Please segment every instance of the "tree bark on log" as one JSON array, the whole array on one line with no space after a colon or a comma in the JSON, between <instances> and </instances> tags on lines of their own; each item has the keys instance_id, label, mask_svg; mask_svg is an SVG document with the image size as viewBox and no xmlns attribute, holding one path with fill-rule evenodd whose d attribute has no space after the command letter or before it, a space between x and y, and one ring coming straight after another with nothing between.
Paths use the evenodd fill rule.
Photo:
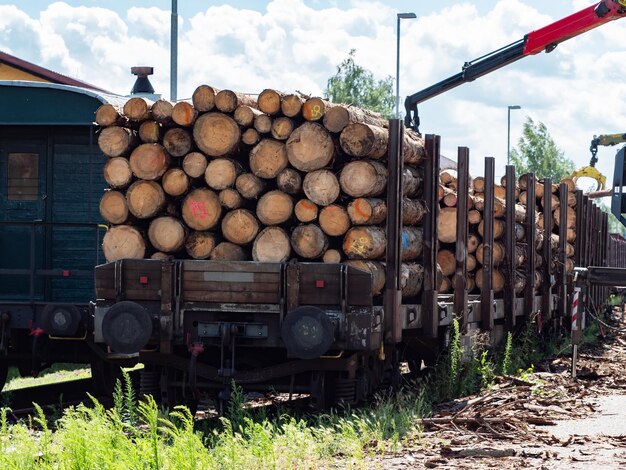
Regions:
<instances>
[{"instance_id":1,"label":"tree bark on log","mask_svg":"<svg viewBox=\"0 0 626 470\"><path fill-rule=\"evenodd\" d=\"M208 230L216 226L222 214L222 207L220 203L219 198L215 192L207 188L199 188L192 191L186 196L181 205L183 221L193 230L202 231Z\"/></svg>"},{"instance_id":2,"label":"tree bark on log","mask_svg":"<svg viewBox=\"0 0 626 470\"><path fill-rule=\"evenodd\" d=\"M309 200L320 206L326 206L332 204L339 197L340 191L340 185L334 173L328 170L315 170L306 174L303 180L303 191Z\"/></svg>"},{"instance_id":3,"label":"tree bark on log","mask_svg":"<svg viewBox=\"0 0 626 470\"><path fill-rule=\"evenodd\" d=\"M515 234L515 238L516 242L519 242L525 239L526 235L526 230L524 226L520 223L516 223L514 228Z\"/></svg>"},{"instance_id":4,"label":"tree bark on log","mask_svg":"<svg viewBox=\"0 0 626 470\"><path fill-rule=\"evenodd\" d=\"M455 273L456 269L456 256L454 252L450 250L446 249L440 249L437 253L437 262L439 265L444 276L451 276Z\"/></svg>"},{"instance_id":5,"label":"tree bark on log","mask_svg":"<svg viewBox=\"0 0 626 470\"><path fill-rule=\"evenodd\" d=\"M221 224L221 228L224 238L233 243L240 245L246 245L252 242L256 237L260 230L259 222L253 213L249 210L240 208L226 213Z\"/></svg>"},{"instance_id":6,"label":"tree bark on log","mask_svg":"<svg viewBox=\"0 0 626 470\"><path fill-rule=\"evenodd\" d=\"M201 151L211 157L218 157L230 155L237 149L240 141L241 133L238 124L229 116L225 114L217 112L202 114L196 121L193 128L193 137L196 144Z\"/></svg>"},{"instance_id":7,"label":"tree bark on log","mask_svg":"<svg viewBox=\"0 0 626 470\"><path fill-rule=\"evenodd\" d=\"M567 206L567 228L576 228L576 212L574 208ZM558 228L560 225L560 221L561 207L557 207L553 213L554 217L553 218L555 224Z\"/></svg>"},{"instance_id":8,"label":"tree bark on log","mask_svg":"<svg viewBox=\"0 0 626 470\"><path fill-rule=\"evenodd\" d=\"M277 175L276 179L277 187L282 191L288 194L292 195L296 195L302 193L302 178L300 174L295 170L291 168L285 168Z\"/></svg>"},{"instance_id":9,"label":"tree bark on log","mask_svg":"<svg viewBox=\"0 0 626 470\"><path fill-rule=\"evenodd\" d=\"M492 272L492 285L494 293L499 293L504 289L505 283L505 278L502 272L494 268ZM476 286L482 291L483 285L483 269L477 269L475 277Z\"/></svg>"},{"instance_id":10,"label":"tree bark on log","mask_svg":"<svg viewBox=\"0 0 626 470\"><path fill-rule=\"evenodd\" d=\"M318 216L319 209L317 205L311 201L307 199L301 199L295 204L294 211L296 217L300 222L307 223L312 222L316 220Z\"/></svg>"},{"instance_id":11,"label":"tree bark on log","mask_svg":"<svg viewBox=\"0 0 626 470\"><path fill-rule=\"evenodd\" d=\"M99 211L103 219L108 223L116 225L123 224L128 219L129 211L125 195L119 191L113 190L106 190L99 202Z\"/></svg>"},{"instance_id":12,"label":"tree bark on log","mask_svg":"<svg viewBox=\"0 0 626 470\"><path fill-rule=\"evenodd\" d=\"M169 216L164 216L153 219L149 226L148 233L148 237L153 247L164 253L176 253L183 247L186 236L186 232L182 223L176 218Z\"/></svg>"},{"instance_id":13,"label":"tree bark on log","mask_svg":"<svg viewBox=\"0 0 626 470\"><path fill-rule=\"evenodd\" d=\"M401 265L400 282L402 294L402 298L411 298L420 294L423 288L424 268L421 264L413 263L402 263Z\"/></svg>"},{"instance_id":14,"label":"tree bark on log","mask_svg":"<svg viewBox=\"0 0 626 470\"><path fill-rule=\"evenodd\" d=\"M494 239L498 239L504 236L506 225L505 221L501 219L493 219L493 233ZM484 237L484 224L485 222L484 219L478 224L478 232L481 237Z\"/></svg>"},{"instance_id":15,"label":"tree bark on log","mask_svg":"<svg viewBox=\"0 0 626 470\"><path fill-rule=\"evenodd\" d=\"M256 214L261 223L268 226L281 224L289 220L293 214L294 205L291 197L287 194L279 190L273 190L262 195L259 200L256 207Z\"/></svg>"},{"instance_id":16,"label":"tree bark on log","mask_svg":"<svg viewBox=\"0 0 626 470\"><path fill-rule=\"evenodd\" d=\"M288 166L287 151L285 144L279 141L271 139L263 139L250 151L249 158L249 162L250 168L253 174L261 178L268 179L276 178L280 172Z\"/></svg>"},{"instance_id":17,"label":"tree bark on log","mask_svg":"<svg viewBox=\"0 0 626 470\"><path fill-rule=\"evenodd\" d=\"M129 160L130 168L134 175L138 178L146 180L157 180L169 169L170 159L169 154L163 146L159 144L140 144L131 154Z\"/></svg>"},{"instance_id":18,"label":"tree bark on log","mask_svg":"<svg viewBox=\"0 0 626 470\"><path fill-rule=\"evenodd\" d=\"M375 260L380 258L384 255L386 248L386 238L385 229L377 226L357 226L349 229L344 238L343 245L343 251L349 259L360 259Z\"/></svg>"},{"instance_id":19,"label":"tree bark on log","mask_svg":"<svg viewBox=\"0 0 626 470\"><path fill-rule=\"evenodd\" d=\"M521 191L526 191L528 188L528 183L529 173L525 173L520 176L518 180L518 184ZM535 179L535 194L537 198L541 197L544 193L544 185L539 180Z\"/></svg>"},{"instance_id":20,"label":"tree bark on log","mask_svg":"<svg viewBox=\"0 0 626 470\"><path fill-rule=\"evenodd\" d=\"M119 189L127 187L131 183L133 176L130 166L129 160L123 157L112 157L107 160L103 172L105 180L112 188Z\"/></svg>"},{"instance_id":21,"label":"tree bark on log","mask_svg":"<svg viewBox=\"0 0 626 470\"><path fill-rule=\"evenodd\" d=\"M163 145L170 155L177 157L183 157L191 151L193 147L193 140L190 132L185 129L178 127L173 127L166 131L163 137Z\"/></svg>"},{"instance_id":22,"label":"tree bark on log","mask_svg":"<svg viewBox=\"0 0 626 470\"><path fill-rule=\"evenodd\" d=\"M362 158L380 159L387 156L388 136L388 131L383 128L363 123L354 123L347 126L340 134L340 144L345 153L353 157Z\"/></svg>"},{"instance_id":23,"label":"tree bark on log","mask_svg":"<svg viewBox=\"0 0 626 470\"><path fill-rule=\"evenodd\" d=\"M270 226L262 230L257 236L254 241L252 249L252 257L254 261L265 262L284 262L288 260L291 254L291 248L290 239L284 229L276 226Z\"/></svg>"},{"instance_id":24,"label":"tree bark on log","mask_svg":"<svg viewBox=\"0 0 626 470\"><path fill-rule=\"evenodd\" d=\"M402 236L401 257L402 261L413 261L420 258L423 250L423 232L422 228L414 227L402 227Z\"/></svg>"},{"instance_id":25,"label":"tree bark on log","mask_svg":"<svg viewBox=\"0 0 626 470\"><path fill-rule=\"evenodd\" d=\"M304 224L296 227L291 234L291 245L295 252L300 256L306 259L315 259L321 257L328 247L328 239L320 227L314 224Z\"/></svg>"},{"instance_id":26,"label":"tree bark on log","mask_svg":"<svg viewBox=\"0 0 626 470\"><path fill-rule=\"evenodd\" d=\"M317 123L311 122L306 122L294 130L287 140L286 147L288 160L291 165L298 170L306 172L317 170L326 167L331 162L335 155L335 146L332 138L330 134L324 127Z\"/></svg>"},{"instance_id":27,"label":"tree bark on log","mask_svg":"<svg viewBox=\"0 0 626 470\"><path fill-rule=\"evenodd\" d=\"M347 212L353 225L376 225L381 224L386 220L387 212L387 208L386 201L382 199L372 198L356 198L349 203L347 207Z\"/></svg>"},{"instance_id":28,"label":"tree bark on log","mask_svg":"<svg viewBox=\"0 0 626 470\"><path fill-rule=\"evenodd\" d=\"M372 160L356 160L348 163L343 167L340 173L339 182L342 191L350 196L355 198L364 197L372 197L382 195L386 188L388 175L386 166L379 162Z\"/></svg>"},{"instance_id":29,"label":"tree bark on log","mask_svg":"<svg viewBox=\"0 0 626 470\"><path fill-rule=\"evenodd\" d=\"M217 237L213 233L205 231L193 231L187 238L185 241L185 249L191 258L203 260L209 258L216 245L216 241Z\"/></svg>"},{"instance_id":30,"label":"tree bark on log","mask_svg":"<svg viewBox=\"0 0 626 470\"><path fill-rule=\"evenodd\" d=\"M500 265L504 261L505 253L505 249L503 244L497 241L495 241L493 245L492 252L492 258L494 266ZM485 248L484 244L480 244L476 251L476 258L479 263L483 265L484 248Z\"/></svg>"},{"instance_id":31,"label":"tree bark on log","mask_svg":"<svg viewBox=\"0 0 626 470\"><path fill-rule=\"evenodd\" d=\"M153 181L142 180L138 180L131 185L127 190L126 195L129 211L136 217L140 219L147 219L155 217L161 211L165 204L165 195L161 186L157 183Z\"/></svg>"},{"instance_id":32,"label":"tree bark on log","mask_svg":"<svg viewBox=\"0 0 626 470\"><path fill-rule=\"evenodd\" d=\"M415 198L420 197L422 190L423 178L421 170L415 167L409 165L405 165L402 177L403 193L404 197Z\"/></svg>"},{"instance_id":33,"label":"tree bark on log","mask_svg":"<svg viewBox=\"0 0 626 470\"><path fill-rule=\"evenodd\" d=\"M208 85L200 85L194 90L192 97L192 102L194 107L198 112L202 113L214 110L215 104L215 97L219 91L219 90L215 88Z\"/></svg>"},{"instance_id":34,"label":"tree bark on log","mask_svg":"<svg viewBox=\"0 0 626 470\"><path fill-rule=\"evenodd\" d=\"M145 256L146 247L144 239L142 235L136 228L126 225L119 225L114 227L109 228L103 237L102 246L103 253L107 262L111 262L126 258L141 259Z\"/></svg>"},{"instance_id":35,"label":"tree bark on log","mask_svg":"<svg viewBox=\"0 0 626 470\"><path fill-rule=\"evenodd\" d=\"M101 129L98 139L98 145L101 151L108 157L118 157L128 155L137 144L139 140L136 135L131 129L125 127L112 126Z\"/></svg>"},{"instance_id":36,"label":"tree bark on log","mask_svg":"<svg viewBox=\"0 0 626 470\"><path fill-rule=\"evenodd\" d=\"M425 151L424 140L416 133L410 129L406 129L404 134L403 143L403 150L402 155L403 161L407 164L420 164L425 156Z\"/></svg>"},{"instance_id":37,"label":"tree bark on log","mask_svg":"<svg viewBox=\"0 0 626 470\"><path fill-rule=\"evenodd\" d=\"M342 132L348 125L359 122L376 126L381 128L386 127L387 122L380 114L367 110L347 105L340 104L332 107L326 111L323 117L323 124L329 131L337 134Z\"/></svg>"},{"instance_id":38,"label":"tree bark on log","mask_svg":"<svg viewBox=\"0 0 626 470\"><path fill-rule=\"evenodd\" d=\"M323 207L319 214L319 225L323 232L332 237L343 236L350 227L350 218L346 209L340 205L332 204L325 207Z\"/></svg>"}]
</instances>

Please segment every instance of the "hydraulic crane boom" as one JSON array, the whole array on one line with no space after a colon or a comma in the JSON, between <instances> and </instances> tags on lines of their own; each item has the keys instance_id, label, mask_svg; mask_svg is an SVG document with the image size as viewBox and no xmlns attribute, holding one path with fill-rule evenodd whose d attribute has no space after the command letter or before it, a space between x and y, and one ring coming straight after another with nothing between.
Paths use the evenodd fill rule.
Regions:
<instances>
[{"instance_id":1,"label":"hydraulic crane boom","mask_svg":"<svg viewBox=\"0 0 626 470\"><path fill-rule=\"evenodd\" d=\"M626 0L602 0L602 1L535 31L526 34L524 38L495 51L464 64L461 72L416 93L406 98L405 103L406 114L405 121L406 126L419 131L419 119L417 105L422 102L456 87L464 83L469 82L529 55L534 55L543 51L550 52L560 43L610 21L624 17L626 13Z\"/></svg>"}]
</instances>

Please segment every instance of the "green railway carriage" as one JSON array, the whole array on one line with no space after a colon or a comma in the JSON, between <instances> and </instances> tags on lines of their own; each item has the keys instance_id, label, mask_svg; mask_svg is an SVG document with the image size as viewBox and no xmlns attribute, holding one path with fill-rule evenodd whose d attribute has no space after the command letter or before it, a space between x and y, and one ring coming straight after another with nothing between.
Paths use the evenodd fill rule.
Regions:
<instances>
[{"instance_id":1,"label":"green railway carriage","mask_svg":"<svg viewBox=\"0 0 626 470\"><path fill-rule=\"evenodd\" d=\"M67 361L85 362L85 342L66 340L85 337L88 330L88 302L93 299L93 268L102 261L100 242L106 227L102 225L98 209L98 202L106 185L102 175L102 154L98 148L94 112L104 102L119 103L122 98L72 86L47 83L19 81L0 81L0 362L0 386L8 365L17 365L22 374L36 372L48 362Z\"/></svg>"}]
</instances>

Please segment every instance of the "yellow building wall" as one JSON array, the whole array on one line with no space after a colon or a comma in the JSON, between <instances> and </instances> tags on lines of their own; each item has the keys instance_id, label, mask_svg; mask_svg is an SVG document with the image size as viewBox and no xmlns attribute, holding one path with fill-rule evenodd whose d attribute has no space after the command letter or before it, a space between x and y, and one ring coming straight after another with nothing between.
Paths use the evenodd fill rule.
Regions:
<instances>
[{"instance_id":1,"label":"yellow building wall","mask_svg":"<svg viewBox=\"0 0 626 470\"><path fill-rule=\"evenodd\" d=\"M23 80L28 81L47 82L49 81L40 77L21 70L4 63L0 63L0 80Z\"/></svg>"}]
</instances>

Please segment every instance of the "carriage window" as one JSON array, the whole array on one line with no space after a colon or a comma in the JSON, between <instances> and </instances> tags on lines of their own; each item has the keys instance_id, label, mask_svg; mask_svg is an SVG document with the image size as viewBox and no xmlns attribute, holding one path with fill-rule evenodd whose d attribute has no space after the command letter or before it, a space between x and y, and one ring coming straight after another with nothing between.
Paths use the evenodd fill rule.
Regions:
<instances>
[{"instance_id":1,"label":"carriage window","mask_svg":"<svg viewBox=\"0 0 626 470\"><path fill-rule=\"evenodd\" d=\"M39 155L32 153L10 153L8 156L8 200L38 200L38 160Z\"/></svg>"}]
</instances>

